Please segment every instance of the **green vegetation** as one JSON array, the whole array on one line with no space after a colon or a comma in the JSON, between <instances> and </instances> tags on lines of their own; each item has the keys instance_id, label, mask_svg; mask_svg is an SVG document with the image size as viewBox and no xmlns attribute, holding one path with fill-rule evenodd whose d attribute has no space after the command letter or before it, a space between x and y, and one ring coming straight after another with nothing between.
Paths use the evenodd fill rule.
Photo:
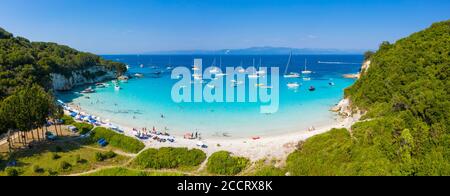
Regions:
<instances>
[{"instance_id":1,"label":"green vegetation","mask_svg":"<svg viewBox=\"0 0 450 196\"><path fill-rule=\"evenodd\" d=\"M104 139L108 142L108 144L125 152L133 153L137 153L143 149L144 149L145 145L140 141L134 138L126 136L122 134L117 133L111 130L102 127L98 127L93 130L91 134L90 143L95 143L99 140L103 138Z\"/></svg>"},{"instance_id":2,"label":"green vegetation","mask_svg":"<svg viewBox=\"0 0 450 196\"><path fill-rule=\"evenodd\" d=\"M111 159L117 156L117 154L112 151L108 151L107 153L103 153L99 152L95 153L95 159L100 162L104 161L108 159Z\"/></svg>"},{"instance_id":3,"label":"green vegetation","mask_svg":"<svg viewBox=\"0 0 450 196\"><path fill-rule=\"evenodd\" d=\"M41 87L35 84L28 87L19 87L15 93L9 96L0 102L0 133L4 133L9 129L15 130L30 131L46 124L46 120L49 116L49 114L58 113L52 97ZM42 138L45 136L41 136Z\"/></svg>"},{"instance_id":4,"label":"green vegetation","mask_svg":"<svg viewBox=\"0 0 450 196\"><path fill-rule=\"evenodd\" d=\"M209 173L221 175L235 175L239 173L244 170L247 166L249 162L249 160L243 157L237 157L231 156L230 152L223 151L219 151L211 155L208 160L207 165L207 170Z\"/></svg>"},{"instance_id":5,"label":"green vegetation","mask_svg":"<svg viewBox=\"0 0 450 196\"><path fill-rule=\"evenodd\" d=\"M434 24L429 28L398 41L394 44L384 42L376 53L369 56L371 63L369 70L352 86L345 93L352 101L353 107L368 112L363 117L366 121L355 124L350 135L348 131L342 130L334 130L328 133L312 138L300 145L300 149L290 155L287 161L288 171L295 175L404 175L408 176L425 175L450 175L450 100L449 91L450 81L447 77L450 73L450 20Z\"/></svg>"},{"instance_id":6,"label":"green vegetation","mask_svg":"<svg viewBox=\"0 0 450 196\"><path fill-rule=\"evenodd\" d=\"M183 173L173 172L151 171L143 171L120 167L114 167L116 168L103 169L87 175L85 176L183 176Z\"/></svg>"},{"instance_id":7,"label":"green vegetation","mask_svg":"<svg viewBox=\"0 0 450 196\"><path fill-rule=\"evenodd\" d=\"M42 145L37 148L22 150L15 152L11 157L18 162L17 167L8 167L3 170L0 170L0 176L5 175L37 176L56 175L64 175L78 173L83 173L81 172L92 170L99 167L111 165L122 165L130 158L120 155L116 155L102 161L97 161L95 157L97 153L101 153L105 155L110 154L107 152L103 152L94 149L81 147L74 143L64 142L65 143L48 144Z\"/></svg>"},{"instance_id":8,"label":"green vegetation","mask_svg":"<svg viewBox=\"0 0 450 196\"><path fill-rule=\"evenodd\" d=\"M149 168L156 169L161 169L163 168L168 169L184 167L192 167L199 166L206 158L206 154L202 151L198 149L193 149L189 150L186 148L162 148L158 149L150 149L146 150L138 155L132 163L132 166L145 169Z\"/></svg>"},{"instance_id":9,"label":"green vegetation","mask_svg":"<svg viewBox=\"0 0 450 196\"><path fill-rule=\"evenodd\" d=\"M75 123L75 122L72 117L67 115L63 115L61 118L61 121L62 119L65 125L71 125Z\"/></svg>"},{"instance_id":10,"label":"green vegetation","mask_svg":"<svg viewBox=\"0 0 450 196\"><path fill-rule=\"evenodd\" d=\"M86 123L72 123L72 125L76 127L78 131L78 133L82 135L85 134L89 133L94 127L93 125Z\"/></svg>"},{"instance_id":11,"label":"green vegetation","mask_svg":"<svg viewBox=\"0 0 450 196\"><path fill-rule=\"evenodd\" d=\"M286 172L284 168L281 168L275 167L276 160L273 160L268 163L264 160L260 160L260 161L255 162L250 171L244 173L243 175L248 176L285 176L286 174Z\"/></svg>"},{"instance_id":12,"label":"green vegetation","mask_svg":"<svg viewBox=\"0 0 450 196\"><path fill-rule=\"evenodd\" d=\"M105 60L100 57L90 53L80 52L69 47L60 45L53 43L33 42L21 37L15 37L10 33L0 27L0 134L7 132L8 129L24 131L29 131L37 127L41 127L46 123L45 119L52 117L59 118L61 113L59 109L55 106L55 102L51 92L51 73L58 73L69 77L73 71L78 71L95 66L99 66L109 70L116 71L118 75L127 70L125 64ZM85 73L93 77L97 77L105 72L97 72L95 73Z\"/></svg>"}]
</instances>

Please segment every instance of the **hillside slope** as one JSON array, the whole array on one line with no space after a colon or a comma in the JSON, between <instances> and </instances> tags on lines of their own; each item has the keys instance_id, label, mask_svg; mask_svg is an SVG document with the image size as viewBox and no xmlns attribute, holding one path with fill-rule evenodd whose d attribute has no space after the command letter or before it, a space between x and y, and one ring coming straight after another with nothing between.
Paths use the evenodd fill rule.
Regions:
<instances>
[{"instance_id":1,"label":"hillside slope","mask_svg":"<svg viewBox=\"0 0 450 196\"><path fill-rule=\"evenodd\" d=\"M126 70L125 64L105 60L98 56L93 54L78 51L69 47L60 45L53 43L37 42L33 42L21 37L15 37L10 33L0 27L0 100L14 92L19 86L24 86L36 83L47 89L53 88L51 73L61 75L68 79L72 78L75 72L79 73L87 80L105 75L110 71L120 74ZM93 72L88 70L95 70Z\"/></svg>"},{"instance_id":2,"label":"hillside slope","mask_svg":"<svg viewBox=\"0 0 450 196\"><path fill-rule=\"evenodd\" d=\"M450 82L448 78L450 71L450 21L444 21L433 25L427 29L400 40L393 44L386 42L382 44L379 49L370 59L371 63L370 67L353 86L346 90L346 96L352 100L353 108L364 110L368 113L363 117L366 121L355 124L350 133L346 129L337 130L315 137L301 144L299 150L290 155L287 162L287 169L294 175L450 175L450 98L449 94Z\"/></svg>"}]
</instances>

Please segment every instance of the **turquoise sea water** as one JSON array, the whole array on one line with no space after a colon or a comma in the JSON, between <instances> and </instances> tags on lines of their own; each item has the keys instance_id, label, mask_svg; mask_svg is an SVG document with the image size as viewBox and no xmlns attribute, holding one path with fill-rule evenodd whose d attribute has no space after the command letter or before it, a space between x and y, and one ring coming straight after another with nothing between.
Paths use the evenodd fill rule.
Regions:
<instances>
[{"instance_id":1,"label":"turquoise sea water","mask_svg":"<svg viewBox=\"0 0 450 196\"><path fill-rule=\"evenodd\" d=\"M143 73L145 78L130 79L127 83L120 83L121 90L117 92L111 82L110 88L96 88L96 93L84 95L77 93L87 87L80 87L71 92L59 93L58 97L66 102L70 102L80 105L84 111L124 126L138 128L155 126L160 129L168 128L171 133L180 134L197 131L206 136L219 136L226 132L233 137L243 137L272 134L278 134L305 130L312 126L318 127L335 122L335 115L328 110L343 98L343 90L353 84L355 80L342 78L342 74L355 73L359 71L363 57L359 55L331 55L293 56L289 71L301 72L304 67L304 60L308 58L308 69L314 72L310 77L312 81L305 81L301 78L295 79L286 79L280 76L280 104L278 112L270 114L260 114L260 107L262 103L175 103L171 97L171 89L178 80L171 79L166 67L167 65L192 67L194 58L203 58L203 67L211 65L215 57L218 66L219 56L198 56L182 55L178 56L124 55L117 56L104 56L105 58L123 62L130 66L129 74ZM258 67L260 57L263 66L268 67L279 66L282 76L289 56L222 56L223 67L238 66L242 64L244 68L253 65L254 58ZM287 88L286 83L296 81L303 85L295 90ZM161 70L168 72L158 77L151 73ZM311 92L307 89L313 85L317 91ZM332 81L334 86L328 85Z\"/></svg>"}]
</instances>

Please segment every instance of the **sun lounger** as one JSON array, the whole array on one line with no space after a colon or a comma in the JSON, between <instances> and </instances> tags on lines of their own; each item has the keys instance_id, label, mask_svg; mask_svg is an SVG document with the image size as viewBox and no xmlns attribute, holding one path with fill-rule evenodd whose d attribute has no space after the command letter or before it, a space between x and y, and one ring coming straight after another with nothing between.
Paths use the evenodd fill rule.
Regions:
<instances>
[{"instance_id":1,"label":"sun lounger","mask_svg":"<svg viewBox=\"0 0 450 196\"><path fill-rule=\"evenodd\" d=\"M102 147L108 146L106 145L108 144L107 141L105 139L101 138L98 142L98 144Z\"/></svg>"}]
</instances>

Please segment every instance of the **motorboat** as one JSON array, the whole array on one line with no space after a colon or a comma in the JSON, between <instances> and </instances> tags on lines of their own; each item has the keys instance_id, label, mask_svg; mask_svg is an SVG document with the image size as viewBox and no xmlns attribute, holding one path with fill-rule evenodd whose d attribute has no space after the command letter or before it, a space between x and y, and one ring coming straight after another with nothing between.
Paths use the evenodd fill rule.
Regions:
<instances>
[{"instance_id":1,"label":"motorboat","mask_svg":"<svg viewBox=\"0 0 450 196\"><path fill-rule=\"evenodd\" d=\"M300 84L296 82L291 82L293 83L289 83L287 84L288 88L295 89L300 87Z\"/></svg>"},{"instance_id":2,"label":"motorboat","mask_svg":"<svg viewBox=\"0 0 450 196\"><path fill-rule=\"evenodd\" d=\"M83 94L86 94L95 93L95 90L90 87L80 92Z\"/></svg>"},{"instance_id":3,"label":"motorboat","mask_svg":"<svg viewBox=\"0 0 450 196\"><path fill-rule=\"evenodd\" d=\"M144 76L145 75L141 73L137 73L133 75L138 78L143 78Z\"/></svg>"},{"instance_id":4,"label":"motorboat","mask_svg":"<svg viewBox=\"0 0 450 196\"><path fill-rule=\"evenodd\" d=\"M114 88L117 92L118 91L122 89L121 88L117 83Z\"/></svg>"}]
</instances>

